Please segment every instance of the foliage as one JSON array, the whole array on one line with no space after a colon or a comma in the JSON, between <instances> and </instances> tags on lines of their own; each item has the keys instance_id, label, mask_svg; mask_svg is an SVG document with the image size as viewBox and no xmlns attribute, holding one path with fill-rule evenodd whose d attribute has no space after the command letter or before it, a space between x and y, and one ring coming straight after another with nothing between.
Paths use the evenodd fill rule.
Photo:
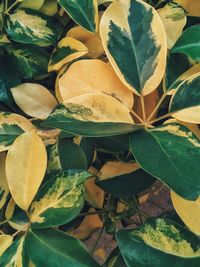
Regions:
<instances>
[{"instance_id":1,"label":"foliage","mask_svg":"<svg viewBox=\"0 0 200 267\"><path fill-rule=\"evenodd\" d=\"M100 266L94 256L99 239L104 231L113 236L118 244L116 248L103 263L103 267L147 267L172 266L177 267L200 266L200 132L199 127L200 119L200 3L196 0L155 1L127 0L102 1L92 0L0 0L0 7L0 230L0 266L34 267L93 267ZM162 214L157 218L151 218L140 210L139 204L146 200L158 181L169 188L174 207L182 222L168 214ZM101 229L99 237L90 254L83 243L96 229ZM130 229L117 229L116 225L120 225L124 228L133 224L133 214L140 214L141 222Z\"/></svg>"}]
</instances>

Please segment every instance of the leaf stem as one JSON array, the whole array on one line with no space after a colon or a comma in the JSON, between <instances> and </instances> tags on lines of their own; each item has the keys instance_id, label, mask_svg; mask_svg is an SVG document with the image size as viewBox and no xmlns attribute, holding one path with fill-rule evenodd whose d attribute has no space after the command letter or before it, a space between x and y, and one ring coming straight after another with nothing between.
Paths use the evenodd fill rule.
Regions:
<instances>
[{"instance_id":1,"label":"leaf stem","mask_svg":"<svg viewBox=\"0 0 200 267\"><path fill-rule=\"evenodd\" d=\"M137 212L146 218L149 218L149 216L140 210L133 206L129 203L121 199L119 201L127 206L136 212Z\"/></svg>"},{"instance_id":2,"label":"leaf stem","mask_svg":"<svg viewBox=\"0 0 200 267\"><path fill-rule=\"evenodd\" d=\"M8 223L9 220L5 220L1 222L0 221L0 225L2 225Z\"/></svg>"},{"instance_id":3,"label":"leaf stem","mask_svg":"<svg viewBox=\"0 0 200 267\"><path fill-rule=\"evenodd\" d=\"M133 110L131 110L130 113L134 116L143 124L145 123L143 119Z\"/></svg>"},{"instance_id":4,"label":"leaf stem","mask_svg":"<svg viewBox=\"0 0 200 267\"><path fill-rule=\"evenodd\" d=\"M161 97L159 101L151 113L147 119L147 122L149 122L152 118L156 112L157 112L160 107L160 106L164 100L167 95L165 92Z\"/></svg>"},{"instance_id":5,"label":"leaf stem","mask_svg":"<svg viewBox=\"0 0 200 267\"><path fill-rule=\"evenodd\" d=\"M30 223L27 224L22 227L22 228L15 232L12 236L13 238L21 232L26 229L27 231L30 226Z\"/></svg>"},{"instance_id":6,"label":"leaf stem","mask_svg":"<svg viewBox=\"0 0 200 267\"><path fill-rule=\"evenodd\" d=\"M148 123L152 124L159 121L169 117L173 114L172 113L168 113L166 114L151 121Z\"/></svg>"},{"instance_id":7,"label":"leaf stem","mask_svg":"<svg viewBox=\"0 0 200 267\"><path fill-rule=\"evenodd\" d=\"M141 102L142 110L144 125L146 131L148 129L146 117L145 106L144 100L144 96L142 94L140 98Z\"/></svg>"},{"instance_id":8,"label":"leaf stem","mask_svg":"<svg viewBox=\"0 0 200 267\"><path fill-rule=\"evenodd\" d=\"M9 11L16 5L21 2L23 2L23 0L16 0L10 7L6 9L4 13L7 14L9 14Z\"/></svg>"},{"instance_id":9,"label":"leaf stem","mask_svg":"<svg viewBox=\"0 0 200 267\"><path fill-rule=\"evenodd\" d=\"M77 216L80 217L92 215L101 214L105 213L109 211L114 211L114 209L109 209L111 210L105 209L103 209L99 211L89 212L81 213Z\"/></svg>"}]
</instances>

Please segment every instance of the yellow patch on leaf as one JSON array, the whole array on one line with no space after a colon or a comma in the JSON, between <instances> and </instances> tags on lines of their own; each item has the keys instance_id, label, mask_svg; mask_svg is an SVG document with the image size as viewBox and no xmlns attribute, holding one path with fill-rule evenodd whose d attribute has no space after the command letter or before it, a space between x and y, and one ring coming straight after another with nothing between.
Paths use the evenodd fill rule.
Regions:
<instances>
[{"instance_id":1,"label":"yellow patch on leaf","mask_svg":"<svg viewBox=\"0 0 200 267\"><path fill-rule=\"evenodd\" d=\"M0 235L0 257L12 243L13 239L11 235L6 235L2 234L4 235Z\"/></svg>"}]
</instances>

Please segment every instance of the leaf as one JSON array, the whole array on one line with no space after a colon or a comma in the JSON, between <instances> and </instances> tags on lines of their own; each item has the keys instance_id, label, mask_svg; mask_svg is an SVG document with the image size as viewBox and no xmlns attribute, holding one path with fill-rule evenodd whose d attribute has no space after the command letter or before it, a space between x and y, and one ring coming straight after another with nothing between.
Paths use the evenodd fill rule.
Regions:
<instances>
[{"instance_id":1,"label":"leaf","mask_svg":"<svg viewBox=\"0 0 200 267\"><path fill-rule=\"evenodd\" d=\"M88 53L88 49L87 48L84 44L77 40L73 38L69 37L65 37L59 41L56 47L51 56L49 64L48 69L49 72L54 71L59 71L62 67L64 65Z\"/></svg>"},{"instance_id":2,"label":"leaf","mask_svg":"<svg viewBox=\"0 0 200 267\"><path fill-rule=\"evenodd\" d=\"M10 88L17 86L21 81L20 77L10 68L6 61L6 58L4 57L0 57L0 61L4 62L4 64L0 64L0 102L4 104L10 108L11 109L15 111L16 109L14 101L12 95L10 91Z\"/></svg>"},{"instance_id":3,"label":"leaf","mask_svg":"<svg viewBox=\"0 0 200 267\"><path fill-rule=\"evenodd\" d=\"M171 99L169 106L169 112L171 112L173 117L177 119L185 122L196 123L200 123L199 110L200 112L200 96L199 89L198 89L200 85L200 73L198 73L191 76L182 82L175 92L172 98Z\"/></svg>"},{"instance_id":4,"label":"leaf","mask_svg":"<svg viewBox=\"0 0 200 267\"><path fill-rule=\"evenodd\" d=\"M98 5L97 0L75 0L77 1L69 0L58 0L58 2L61 6L75 22L90 32L96 32L98 28Z\"/></svg>"},{"instance_id":5,"label":"leaf","mask_svg":"<svg viewBox=\"0 0 200 267\"><path fill-rule=\"evenodd\" d=\"M128 267L146 267L150 266L159 267L161 266L166 267L170 266L175 267L186 267L190 266L197 267L199 266L200 258L200 243L199 238L192 233L176 223L170 220L164 219L152 219L136 230L128 230L124 229L118 231L116 235L120 250L125 260Z\"/></svg>"},{"instance_id":6,"label":"leaf","mask_svg":"<svg viewBox=\"0 0 200 267\"><path fill-rule=\"evenodd\" d=\"M4 253L1 257L0 260L0 266L3 267L13 266L18 267L27 267L28 265L28 261L29 261L27 252L25 246L25 236L24 236L19 239L16 239L13 243Z\"/></svg>"},{"instance_id":7,"label":"leaf","mask_svg":"<svg viewBox=\"0 0 200 267\"><path fill-rule=\"evenodd\" d=\"M9 188L12 196L17 205L22 209L26 211L29 207L29 206L38 190L44 176L46 170L47 160L46 150L44 145L42 141L34 131L29 131L31 132L26 132L17 138L9 150L7 155L6 164L6 172L8 183Z\"/></svg>"},{"instance_id":8,"label":"leaf","mask_svg":"<svg viewBox=\"0 0 200 267\"><path fill-rule=\"evenodd\" d=\"M116 99L120 102L130 110L132 109L134 101L133 95L131 91L127 89L119 79L115 73L111 66L100 60L96 59L88 60L87 59L74 62L63 75L59 78L58 83L58 89L61 97L63 101L67 101L72 98L78 96L85 94L92 93L103 93L107 95L111 96ZM77 72L79 76L79 79L77 79Z\"/></svg>"},{"instance_id":9,"label":"leaf","mask_svg":"<svg viewBox=\"0 0 200 267\"><path fill-rule=\"evenodd\" d=\"M179 195L188 200L196 200L200 194L199 171L200 149L199 151L200 144L199 139L188 129L184 126L175 123L171 123L156 128L149 131L141 130L135 133L130 136L130 147L134 157L140 166L147 172L159 179Z\"/></svg>"},{"instance_id":10,"label":"leaf","mask_svg":"<svg viewBox=\"0 0 200 267\"><path fill-rule=\"evenodd\" d=\"M66 139L58 139L57 143L56 144L51 146L49 150L48 162L47 169L47 175L51 177L52 177L61 172L62 171L64 171L72 169L87 169L87 160L86 155L82 148L73 142Z\"/></svg>"},{"instance_id":11,"label":"leaf","mask_svg":"<svg viewBox=\"0 0 200 267\"><path fill-rule=\"evenodd\" d=\"M200 16L199 2L195 0L174 0L178 3L186 10L188 16L193 16L197 17Z\"/></svg>"},{"instance_id":12,"label":"leaf","mask_svg":"<svg viewBox=\"0 0 200 267\"><path fill-rule=\"evenodd\" d=\"M5 213L6 221L7 219L9 224L13 229L20 230L24 228L24 231L26 231L26 230L25 226L29 223L29 219L26 213L18 207L12 198L11 198L7 205Z\"/></svg>"},{"instance_id":13,"label":"leaf","mask_svg":"<svg viewBox=\"0 0 200 267\"><path fill-rule=\"evenodd\" d=\"M8 186L7 179L5 171L5 166L6 154L4 153L0 153L0 211L5 204L8 199L9 194L9 190Z\"/></svg>"},{"instance_id":14,"label":"leaf","mask_svg":"<svg viewBox=\"0 0 200 267\"><path fill-rule=\"evenodd\" d=\"M55 127L64 131L78 135L94 137L108 136L113 135L117 135L127 133L138 129L142 127L141 125L137 124L133 124L133 120L129 113L128 109L124 107L120 102L109 96L100 93L98 94L87 94L75 97L57 106L53 113L41 124L49 127ZM116 118L116 113L118 115Z\"/></svg>"},{"instance_id":15,"label":"leaf","mask_svg":"<svg viewBox=\"0 0 200 267\"><path fill-rule=\"evenodd\" d=\"M43 86L39 84L33 83L23 83L14 88L10 88L14 99L16 103L20 108L23 112L32 117L38 118L41 119L46 119L57 105L57 102L53 95Z\"/></svg>"},{"instance_id":16,"label":"leaf","mask_svg":"<svg viewBox=\"0 0 200 267\"><path fill-rule=\"evenodd\" d=\"M198 44L200 41L200 28L198 24L193 26L192 26L185 30L182 35L178 40L173 47L170 52L173 53L181 53L185 54L195 61L200 61L200 48L198 45Z\"/></svg>"},{"instance_id":17,"label":"leaf","mask_svg":"<svg viewBox=\"0 0 200 267\"><path fill-rule=\"evenodd\" d=\"M56 43L60 36L61 27L57 21L51 17L45 15L35 10L24 8L19 8L15 13L8 15L6 22L6 31L11 40L20 43L29 44L33 44L44 47L49 46Z\"/></svg>"},{"instance_id":18,"label":"leaf","mask_svg":"<svg viewBox=\"0 0 200 267\"><path fill-rule=\"evenodd\" d=\"M195 233L195 234L199 236L200 234L200 226L199 222L200 214L200 197L195 201L189 201L182 198L178 195L172 191L171 192L171 197L173 205L176 211L179 216L191 231Z\"/></svg>"},{"instance_id":19,"label":"leaf","mask_svg":"<svg viewBox=\"0 0 200 267\"><path fill-rule=\"evenodd\" d=\"M62 232L54 229L35 230L31 229L28 234L27 239L27 246L28 252L34 264L38 267L42 267L46 266L51 267L61 267L65 266L76 267L100 267L93 258L89 254L82 243L78 240L73 237ZM40 251L40 253L37 252Z\"/></svg>"},{"instance_id":20,"label":"leaf","mask_svg":"<svg viewBox=\"0 0 200 267\"><path fill-rule=\"evenodd\" d=\"M178 4L174 2L169 2L162 8L157 10L158 13L162 21L166 32L168 45L168 48L171 49L182 33L182 31L187 21L186 13L184 9Z\"/></svg>"},{"instance_id":21,"label":"leaf","mask_svg":"<svg viewBox=\"0 0 200 267\"><path fill-rule=\"evenodd\" d=\"M92 177L93 178L88 179L85 184L85 200L93 207L101 209L103 208L104 200L105 193L104 192L97 184L96 186L95 180L96 182L96 177ZM94 173L92 166L89 170L90 173L94 174L94 176L98 175L96 174L98 173Z\"/></svg>"},{"instance_id":22,"label":"leaf","mask_svg":"<svg viewBox=\"0 0 200 267\"><path fill-rule=\"evenodd\" d=\"M20 6L21 7L23 7L32 9L39 10L42 6L44 4L45 0L33 0L35 1L29 0L22 0L22 2Z\"/></svg>"},{"instance_id":23,"label":"leaf","mask_svg":"<svg viewBox=\"0 0 200 267\"><path fill-rule=\"evenodd\" d=\"M12 243L13 241L13 239L11 235L7 235L4 234L0 235L0 258L2 255L8 248Z\"/></svg>"},{"instance_id":24,"label":"leaf","mask_svg":"<svg viewBox=\"0 0 200 267\"><path fill-rule=\"evenodd\" d=\"M167 63L165 75L163 81L163 90L169 94L173 94L172 93L182 81L180 80L180 76L190 68L190 64L187 57L183 54L169 54L167 59ZM179 64L176 63L179 62Z\"/></svg>"},{"instance_id":25,"label":"leaf","mask_svg":"<svg viewBox=\"0 0 200 267\"><path fill-rule=\"evenodd\" d=\"M108 257L106 261L103 265L103 267L127 267L127 265L126 265L124 260L118 248L115 248Z\"/></svg>"},{"instance_id":26,"label":"leaf","mask_svg":"<svg viewBox=\"0 0 200 267\"><path fill-rule=\"evenodd\" d=\"M83 207L84 201L84 182L92 175L87 172L82 170L70 170L64 172L53 178L43 185L36 196L30 208L29 215L30 213L30 219L32 223L32 228L46 228L63 224L69 222L75 218L80 212Z\"/></svg>"},{"instance_id":27,"label":"leaf","mask_svg":"<svg viewBox=\"0 0 200 267\"><path fill-rule=\"evenodd\" d=\"M129 0L125 1L122 0L118 1L114 1L103 14L100 25L100 32L106 54L111 64L121 81L131 90L138 95L142 94L147 95L157 88L164 74L166 62L167 45L165 31L158 13L149 5L142 1L138 0L133 1ZM149 66L153 66L150 69Z\"/></svg>"},{"instance_id":28,"label":"leaf","mask_svg":"<svg viewBox=\"0 0 200 267\"><path fill-rule=\"evenodd\" d=\"M47 73L47 69L48 65L49 57L48 53L43 49L39 47L28 45L15 44L15 45L10 46L6 46L7 57L8 63L12 69L14 69L21 77L30 79L36 76L43 75Z\"/></svg>"},{"instance_id":29,"label":"leaf","mask_svg":"<svg viewBox=\"0 0 200 267\"><path fill-rule=\"evenodd\" d=\"M40 12L41 12L49 16L52 16L56 14L58 10L58 8L57 1L53 0L45 0L44 4L43 5L40 10Z\"/></svg>"},{"instance_id":30,"label":"leaf","mask_svg":"<svg viewBox=\"0 0 200 267\"><path fill-rule=\"evenodd\" d=\"M24 117L23 117L20 115L12 113L6 113L0 112L0 152L8 150L18 136L19 136L26 131L30 131L34 129L34 127L30 121L29 123L29 120Z\"/></svg>"}]
</instances>

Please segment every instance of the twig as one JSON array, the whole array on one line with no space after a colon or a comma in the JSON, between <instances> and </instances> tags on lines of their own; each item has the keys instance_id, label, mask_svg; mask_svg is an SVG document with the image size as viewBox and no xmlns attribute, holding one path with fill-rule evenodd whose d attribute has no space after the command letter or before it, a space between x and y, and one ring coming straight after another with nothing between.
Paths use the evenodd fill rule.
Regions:
<instances>
[{"instance_id":1,"label":"twig","mask_svg":"<svg viewBox=\"0 0 200 267\"><path fill-rule=\"evenodd\" d=\"M144 120L133 110L131 110L130 113L134 116L143 124L144 124Z\"/></svg>"},{"instance_id":2,"label":"twig","mask_svg":"<svg viewBox=\"0 0 200 267\"><path fill-rule=\"evenodd\" d=\"M30 226L30 223L27 224L13 234L12 236L14 238L18 234L21 232L26 229L27 230L29 227ZM27 228L27 229L26 228Z\"/></svg>"},{"instance_id":3,"label":"twig","mask_svg":"<svg viewBox=\"0 0 200 267\"><path fill-rule=\"evenodd\" d=\"M136 212L137 212L146 218L149 218L149 216L140 210L136 208L129 203L121 199L119 201L127 206Z\"/></svg>"},{"instance_id":4,"label":"twig","mask_svg":"<svg viewBox=\"0 0 200 267\"><path fill-rule=\"evenodd\" d=\"M147 119L147 122L149 122L152 118L156 112L159 108L162 103L167 95L165 92L161 97L159 101L151 113Z\"/></svg>"},{"instance_id":5,"label":"twig","mask_svg":"<svg viewBox=\"0 0 200 267\"><path fill-rule=\"evenodd\" d=\"M168 113L166 114L151 121L148 123L152 124L159 121L169 117L173 114L172 113Z\"/></svg>"}]
</instances>

